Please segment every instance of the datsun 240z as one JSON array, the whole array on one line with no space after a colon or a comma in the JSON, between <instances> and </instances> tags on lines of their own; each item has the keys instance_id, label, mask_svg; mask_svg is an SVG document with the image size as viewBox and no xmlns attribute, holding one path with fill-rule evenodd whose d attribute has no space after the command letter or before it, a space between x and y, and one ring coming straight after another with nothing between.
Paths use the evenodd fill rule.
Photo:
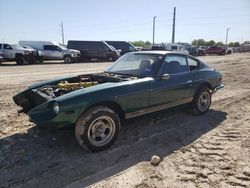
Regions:
<instances>
[{"instance_id":1,"label":"datsun 240z","mask_svg":"<svg viewBox=\"0 0 250 188\"><path fill-rule=\"evenodd\" d=\"M176 52L160 51L143 51L141 52L134 52L126 54L116 61L105 71L101 73L89 74L83 74L78 76L56 79L39 83L32 86L13 97L15 103L23 108L21 111L28 114L32 122L39 126L50 127L61 127L70 125L75 126L75 135L78 142L81 147L93 151L99 151L107 148L113 144L118 136L123 120L183 104L189 104L195 114L203 114L208 111L211 103L211 95L219 89L223 88L222 79L222 75L201 61L191 56Z\"/></svg>"}]
</instances>

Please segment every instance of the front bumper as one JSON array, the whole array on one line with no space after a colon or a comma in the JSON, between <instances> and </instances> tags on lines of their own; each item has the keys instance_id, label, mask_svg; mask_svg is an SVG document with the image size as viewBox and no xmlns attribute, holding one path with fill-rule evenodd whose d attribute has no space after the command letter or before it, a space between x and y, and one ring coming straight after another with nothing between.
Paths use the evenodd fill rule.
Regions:
<instances>
[{"instance_id":1,"label":"front bumper","mask_svg":"<svg viewBox=\"0 0 250 188\"><path fill-rule=\"evenodd\" d=\"M217 86L214 88L212 93L214 94L215 93L219 90L225 87L224 86L223 84L219 84L221 85Z\"/></svg>"}]
</instances>

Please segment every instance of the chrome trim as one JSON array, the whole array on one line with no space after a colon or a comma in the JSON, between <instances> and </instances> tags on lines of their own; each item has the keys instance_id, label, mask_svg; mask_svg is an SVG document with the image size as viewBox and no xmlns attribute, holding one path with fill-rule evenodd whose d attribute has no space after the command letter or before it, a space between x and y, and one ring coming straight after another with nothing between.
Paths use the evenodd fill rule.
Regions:
<instances>
[{"instance_id":1,"label":"chrome trim","mask_svg":"<svg viewBox=\"0 0 250 188\"><path fill-rule=\"evenodd\" d=\"M150 107L148 108L142 109L138 111L133 112L125 114L125 118L127 119L142 115L158 111L169 108L180 105L185 104L191 102L192 102L193 98L194 97L189 97L191 98L182 99L176 102L169 103L157 106Z\"/></svg>"},{"instance_id":2,"label":"chrome trim","mask_svg":"<svg viewBox=\"0 0 250 188\"><path fill-rule=\"evenodd\" d=\"M215 87L212 93L214 94L216 92L220 89L224 88L224 85L222 84L218 85L220 86Z\"/></svg>"}]
</instances>

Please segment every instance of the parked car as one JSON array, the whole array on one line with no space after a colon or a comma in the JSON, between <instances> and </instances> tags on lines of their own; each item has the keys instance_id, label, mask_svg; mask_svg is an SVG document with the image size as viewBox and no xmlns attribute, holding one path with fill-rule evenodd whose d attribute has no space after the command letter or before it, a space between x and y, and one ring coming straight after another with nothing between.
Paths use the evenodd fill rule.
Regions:
<instances>
[{"instance_id":1,"label":"parked car","mask_svg":"<svg viewBox=\"0 0 250 188\"><path fill-rule=\"evenodd\" d=\"M155 50L162 50L173 51L180 52L185 54L189 54L189 53L185 47L186 46L180 45L182 44L172 43L162 43L160 44L156 44L152 45L152 48L150 49Z\"/></svg>"},{"instance_id":2,"label":"parked car","mask_svg":"<svg viewBox=\"0 0 250 188\"><path fill-rule=\"evenodd\" d=\"M156 51L161 50L166 50L164 44L153 44L151 48L151 50L158 50Z\"/></svg>"},{"instance_id":3,"label":"parked car","mask_svg":"<svg viewBox=\"0 0 250 188\"><path fill-rule=\"evenodd\" d=\"M190 55L195 56L199 56L199 49L194 46L190 46L192 45L189 46L186 48Z\"/></svg>"},{"instance_id":4,"label":"parked car","mask_svg":"<svg viewBox=\"0 0 250 188\"><path fill-rule=\"evenodd\" d=\"M207 49L206 49L205 53L207 54L211 54L224 55L226 54L226 50L221 47L211 46L213 47L211 47Z\"/></svg>"},{"instance_id":5,"label":"parked car","mask_svg":"<svg viewBox=\"0 0 250 188\"><path fill-rule=\"evenodd\" d=\"M137 52L138 51L142 51L143 49L143 47L139 46L134 46Z\"/></svg>"},{"instance_id":6,"label":"parked car","mask_svg":"<svg viewBox=\"0 0 250 188\"><path fill-rule=\"evenodd\" d=\"M65 64L66 63L78 62L79 60L80 55L80 51L71 49L67 49L66 47L61 45L54 42L46 41L19 41L19 45L23 46L27 46L31 47L35 49L39 52L40 61L42 62L44 60L64 60Z\"/></svg>"},{"instance_id":7,"label":"parked car","mask_svg":"<svg viewBox=\"0 0 250 188\"><path fill-rule=\"evenodd\" d=\"M70 48L78 50L81 52L81 59L84 60L97 59L102 60L113 61L117 60L119 56L118 52L110 47L106 42L102 41L83 41L69 40L68 43L67 47Z\"/></svg>"},{"instance_id":8,"label":"parked car","mask_svg":"<svg viewBox=\"0 0 250 188\"><path fill-rule=\"evenodd\" d=\"M130 43L125 41L104 41L110 45L114 46L117 50L121 50L121 55L123 55L129 52L134 52L138 50Z\"/></svg>"},{"instance_id":9,"label":"parked car","mask_svg":"<svg viewBox=\"0 0 250 188\"><path fill-rule=\"evenodd\" d=\"M198 49L198 54L199 56L203 56L206 55L206 49L210 48L207 46L199 46Z\"/></svg>"},{"instance_id":10,"label":"parked car","mask_svg":"<svg viewBox=\"0 0 250 188\"><path fill-rule=\"evenodd\" d=\"M37 58L33 61L37 63L38 61L38 63L42 63L43 61L42 52L39 50L37 50L29 46L21 46L26 49L32 50L34 54L36 57Z\"/></svg>"},{"instance_id":11,"label":"parked car","mask_svg":"<svg viewBox=\"0 0 250 188\"><path fill-rule=\"evenodd\" d=\"M26 63L29 64L29 63L31 64L36 62L36 59L37 55L35 50L30 49L26 49L21 46L14 44L0 43L0 51L2 51L2 55L1 55L5 61L17 61L15 62L19 65L22 65Z\"/></svg>"},{"instance_id":12,"label":"parked car","mask_svg":"<svg viewBox=\"0 0 250 188\"><path fill-rule=\"evenodd\" d=\"M140 51L126 54L120 58L102 73L86 74L70 77L61 78L43 82L34 85L14 96L13 99L16 104L22 107L21 111L28 114L32 122L42 127L58 128L70 125L75 126L75 135L77 140L81 147L86 148L92 151L99 151L107 148L112 145L117 138L122 125L123 120L160 110L183 104L189 104L195 114L205 114L209 109L211 102L211 95L219 89L223 88L222 82L222 75L199 60L191 56L179 53L166 51Z\"/></svg>"},{"instance_id":13,"label":"parked car","mask_svg":"<svg viewBox=\"0 0 250 188\"><path fill-rule=\"evenodd\" d=\"M230 47L224 46L226 47L222 47L225 49L227 55L228 54L232 54L233 50L233 49L234 48Z\"/></svg>"}]
</instances>

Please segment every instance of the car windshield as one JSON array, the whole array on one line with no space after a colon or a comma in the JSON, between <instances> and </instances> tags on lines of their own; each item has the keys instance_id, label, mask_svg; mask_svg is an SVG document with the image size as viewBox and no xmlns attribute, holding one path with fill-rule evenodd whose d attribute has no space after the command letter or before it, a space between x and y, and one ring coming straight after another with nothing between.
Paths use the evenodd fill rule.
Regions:
<instances>
[{"instance_id":1,"label":"car windshield","mask_svg":"<svg viewBox=\"0 0 250 188\"><path fill-rule=\"evenodd\" d=\"M10 45L12 48L19 49L23 50L24 48L21 46L16 44L12 44Z\"/></svg>"},{"instance_id":2,"label":"car windshield","mask_svg":"<svg viewBox=\"0 0 250 188\"><path fill-rule=\"evenodd\" d=\"M105 71L107 73L125 75L129 76L142 77L152 77L156 74L160 67L162 62L162 59L163 55L159 54L145 54L130 53L126 54L120 58Z\"/></svg>"},{"instance_id":3,"label":"car windshield","mask_svg":"<svg viewBox=\"0 0 250 188\"><path fill-rule=\"evenodd\" d=\"M63 50L67 50L67 48L65 46L61 45L58 46Z\"/></svg>"}]
</instances>

